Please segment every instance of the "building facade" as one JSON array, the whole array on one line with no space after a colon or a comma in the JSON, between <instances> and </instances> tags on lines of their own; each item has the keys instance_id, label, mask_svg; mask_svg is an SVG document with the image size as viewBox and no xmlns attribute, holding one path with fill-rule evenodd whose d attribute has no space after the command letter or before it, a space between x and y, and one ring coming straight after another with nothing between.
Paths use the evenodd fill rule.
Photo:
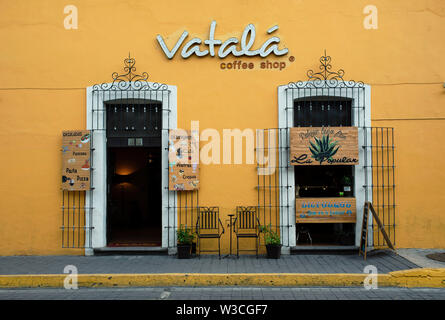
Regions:
<instances>
[{"instance_id":1,"label":"building facade","mask_svg":"<svg viewBox=\"0 0 445 320\"><path fill-rule=\"evenodd\" d=\"M310 1L283 1L276 5L266 1L235 1L152 3L141 1L73 1L69 3L48 0L30 3L26 1L2 2L3 27L0 33L3 40L1 89L2 167L0 214L0 255L93 254L98 251L134 247L175 252L179 227L202 228L205 217L217 217L205 223L219 229L221 253L236 252L237 247L255 252L255 239L237 239L235 230L250 223L248 217L257 216L260 226L268 226L279 234L284 253L310 248L358 248L367 229L367 246L377 248L387 245L377 221L365 205L369 202L395 248L445 248L442 182L444 178L442 148L445 90L442 54L445 6L441 1ZM204 239L201 249L218 251L218 239ZM260 235L260 252L264 252L264 235Z\"/></svg>"}]
</instances>

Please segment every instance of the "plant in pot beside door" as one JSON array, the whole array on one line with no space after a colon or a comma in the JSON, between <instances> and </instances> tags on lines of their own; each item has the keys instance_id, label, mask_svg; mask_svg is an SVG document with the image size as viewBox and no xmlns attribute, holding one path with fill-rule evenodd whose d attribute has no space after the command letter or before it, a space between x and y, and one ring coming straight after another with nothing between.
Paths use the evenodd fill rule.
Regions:
<instances>
[{"instance_id":1,"label":"plant in pot beside door","mask_svg":"<svg viewBox=\"0 0 445 320\"><path fill-rule=\"evenodd\" d=\"M277 232L273 231L271 227L271 223L267 227L265 226L261 226L260 228L260 232L264 233L264 238L266 246L267 256L267 258L272 259L279 259L281 255L281 249L282 245L280 239L280 237Z\"/></svg>"},{"instance_id":2,"label":"plant in pot beside door","mask_svg":"<svg viewBox=\"0 0 445 320\"><path fill-rule=\"evenodd\" d=\"M178 258L181 259L187 259L191 257L192 247L193 240L195 235L191 228L187 228L187 226L185 226L185 228L182 224L179 229L177 231L177 250Z\"/></svg>"}]
</instances>

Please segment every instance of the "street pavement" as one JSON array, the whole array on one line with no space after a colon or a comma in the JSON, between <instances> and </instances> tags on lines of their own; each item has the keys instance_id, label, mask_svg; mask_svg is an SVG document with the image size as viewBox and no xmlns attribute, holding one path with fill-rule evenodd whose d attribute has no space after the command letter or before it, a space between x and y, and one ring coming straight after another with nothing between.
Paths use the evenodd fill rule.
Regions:
<instances>
[{"instance_id":1,"label":"street pavement","mask_svg":"<svg viewBox=\"0 0 445 320\"><path fill-rule=\"evenodd\" d=\"M147 287L145 288L83 288L67 290L63 289L0 289L0 300L210 300L214 301L235 300L318 300L439 300L445 300L445 288L380 288L367 290L363 288L351 287L334 288L330 287L306 287L302 288L288 287L166 287Z\"/></svg>"},{"instance_id":2,"label":"street pavement","mask_svg":"<svg viewBox=\"0 0 445 320\"><path fill-rule=\"evenodd\" d=\"M71 265L76 267L79 274L137 274L178 273L215 273L219 274L248 273L318 273L322 274L355 273L363 274L365 266L372 265L377 268L378 273L386 273L394 271L418 268L419 266L405 258L388 250L384 250L369 253L366 261L357 254L306 254L282 255L280 259L267 259L262 256L258 258L250 255L244 255L237 259L232 256L221 260L216 255L203 255L199 258L185 259L179 259L175 256L161 255L131 255L103 256L0 256L0 275L29 274L63 274L66 266Z\"/></svg>"}]
</instances>

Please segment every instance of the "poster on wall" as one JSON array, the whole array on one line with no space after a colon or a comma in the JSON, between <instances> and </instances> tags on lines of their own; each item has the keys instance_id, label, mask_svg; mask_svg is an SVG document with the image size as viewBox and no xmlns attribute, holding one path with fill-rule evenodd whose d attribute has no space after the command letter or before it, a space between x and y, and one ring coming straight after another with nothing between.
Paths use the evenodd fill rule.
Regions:
<instances>
[{"instance_id":1,"label":"poster on wall","mask_svg":"<svg viewBox=\"0 0 445 320\"><path fill-rule=\"evenodd\" d=\"M290 129L290 161L291 165L359 165L358 148L358 127L295 127Z\"/></svg>"},{"instance_id":2,"label":"poster on wall","mask_svg":"<svg viewBox=\"0 0 445 320\"><path fill-rule=\"evenodd\" d=\"M356 223L356 198L351 198L339 197L337 198L296 198L296 223L327 223L331 222L340 223Z\"/></svg>"},{"instance_id":3,"label":"poster on wall","mask_svg":"<svg viewBox=\"0 0 445 320\"><path fill-rule=\"evenodd\" d=\"M74 131L63 131L62 144L62 190L75 191L81 191L90 190L90 139L91 135L89 130L78 130Z\"/></svg>"},{"instance_id":4,"label":"poster on wall","mask_svg":"<svg viewBox=\"0 0 445 320\"><path fill-rule=\"evenodd\" d=\"M189 131L178 129L170 130L169 137L169 191L190 191L199 189L199 139L197 134L193 134Z\"/></svg>"}]
</instances>

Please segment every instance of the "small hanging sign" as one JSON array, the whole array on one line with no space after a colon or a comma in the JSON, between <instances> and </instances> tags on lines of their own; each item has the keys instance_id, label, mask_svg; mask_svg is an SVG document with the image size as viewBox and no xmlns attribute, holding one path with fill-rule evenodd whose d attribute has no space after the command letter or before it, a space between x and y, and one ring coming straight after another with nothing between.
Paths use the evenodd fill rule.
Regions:
<instances>
[{"instance_id":1,"label":"small hanging sign","mask_svg":"<svg viewBox=\"0 0 445 320\"><path fill-rule=\"evenodd\" d=\"M358 131L357 127L294 127L290 129L290 161L291 165L359 165L358 148Z\"/></svg>"},{"instance_id":2,"label":"small hanging sign","mask_svg":"<svg viewBox=\"0 0 445 320\"><path fill-rule=\"evenodd\" d=\"M356 199L351 197L337 197L335 198L296 198L295 204L296 208L296 223L356 223Z\"/></svg>"},{"instance_id":3,"label":"small hanging sign","mask_svg":"<svg viewBox=\"0 0 445 320\"><path fill-rule=\"evenodd\" d=\"M62 168L62 190L75 191L81 191L90 190L90 141L91 135L89 130L77 130L75 131L63 131L62 144L62 159L63 163Z\"/></svg>"},{"instance_id":4,"label":"small hanging sign","mask_svg":"<svg viewBox=\"0 0 445 320\"><path fill-rule=\"evenodd\" d=\"M199 139L197 133L179 129L175 129L169 131L169 191L190 191L199 189Z\"/></svg>"}]
</instances>

